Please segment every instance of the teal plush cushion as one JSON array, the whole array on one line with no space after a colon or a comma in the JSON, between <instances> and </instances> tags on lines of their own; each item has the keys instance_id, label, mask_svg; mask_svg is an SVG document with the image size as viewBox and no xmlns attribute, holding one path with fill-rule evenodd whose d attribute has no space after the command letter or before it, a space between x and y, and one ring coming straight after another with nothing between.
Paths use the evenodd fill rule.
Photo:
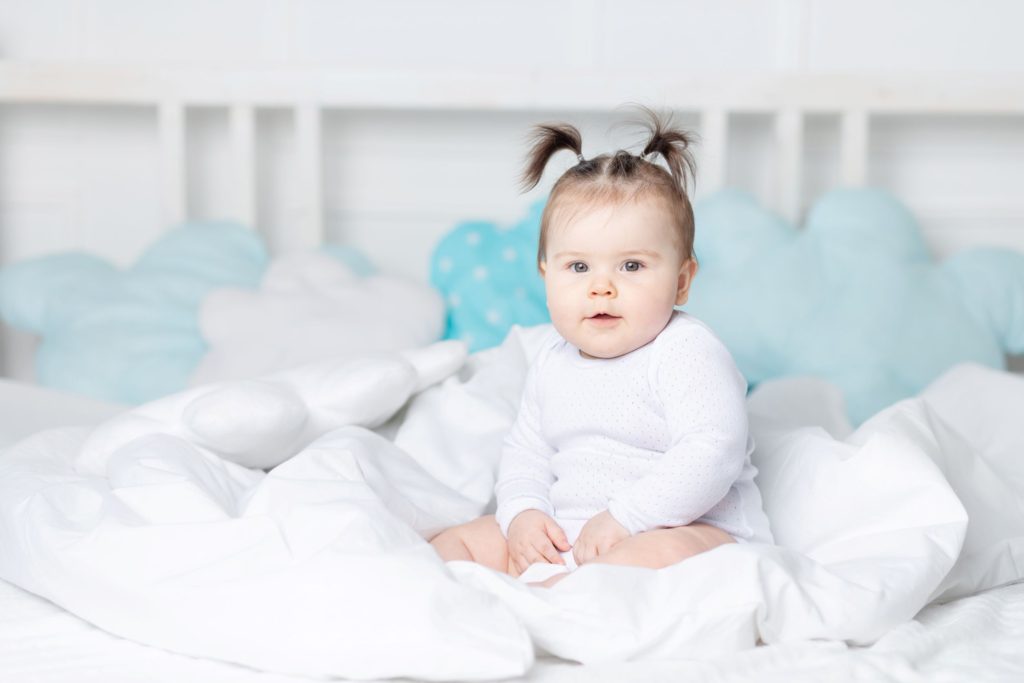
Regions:
<instances>
[{"instance_id":1,"label":"teal plush cushion","mask_svg":"<svg viewBox=\"0 0 1024 683\"><path fill-rule=\"evenodd\" d=\"M823 197L810 211L804 230L797 230L758 205L752 197L736 191L721 192L698 205L696 250L701 266L687 310L707 322L723 338L751 383L788 375L812 375L827 378L843 389L851 419L858 423L892 402L915 394L948 368L959 362L973 361L992 367L1005 367L1005 354L1024 352L1024 254L993 248L968 249L939 264L930 256L914 218L896 199L879 190L836 190Z\"/></svg>"},{"instance_id":2,"label":"teal plush cushion","mask_svg":"<svg viewBox=\"0 0 1024 683\"><path fill-rule=\"evenodd\" d=\"M938 264L930 256L914 218L897 200L879 190L838 190L825 195L810 211L805 229L799 230L760 206L750 195L737 191L722 191L696 204L696 251L701 266L685 309L708 323L728 346L751 384L781 376L814 375L834 381L844 392L851 420L859 423L885 405L915 394L950 366L966 360L1003 368L1006 353L1024 353L1024 254L1002 249L971 249ZM449 336L468 339L477 350L497 343L514 323L527 325L547 321L542 282L535 270L535 250L542 205L537 205L517 224L506 228L484 222L462 224L440 242L432 259L432 280L449 302Z\"/></svg>"},{"instance_id":3,"label":"teal plush cushion","mask_svg":"<svg viewBox=\"0 0 1024 683\"><path fill-rule=\"evenodd\" d=\"M269 259L261 238L249 229L229 223L188 224L169 232L147 249L133 266L122 271L102 259L83 253L54 254L0 268L0 315L13 326L39 334L42 338L36 357L36 376L42 384L116 401L137 403L181 389L206 349L198 329L198 307L204 295L213 288L224 286L255 287Z\"/></svg>"},{"instance_id":4,"label":"teal plush cushion","mask_svg":"<svg viewBox=\"0 0 1024 683\"><path fill-rule=\"evenodd\" d=\"M533 325L549 321L545 303L544 284L537 271L537 246L543 202L533 204L525 218L512 226L500 226L487 222L467 222L459 225L442 239L435 249L431 261L431 282L445 297L448 313L446 337L464 340L473 351L494 346L502 341L512 324Z\"/></svg>"}]
</instances>

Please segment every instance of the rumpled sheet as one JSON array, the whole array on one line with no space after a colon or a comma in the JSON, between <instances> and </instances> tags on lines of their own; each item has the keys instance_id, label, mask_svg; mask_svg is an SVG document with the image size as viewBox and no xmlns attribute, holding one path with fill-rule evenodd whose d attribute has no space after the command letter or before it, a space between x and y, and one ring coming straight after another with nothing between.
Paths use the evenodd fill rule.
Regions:
<instances>
[{"instance_id":1,"label":"rumpled sheet","mask_svg":"<svg viewBox=\"0 0 1024 683\"><path fill-rule=\"evenodd\" d=\"M1019 530L1024 432L1017 415L1024 402L1024 379L974 366L958 367L918 397L892 406L849 435L835 390L819 381L766 383L750 400L760 486L778 546L730 544L660 571L587 564L551 589L534 588L469 562L442 563L424 539L445 526L476 517L489 505L501 438L514 416L523 375L539 331L514 331L503 346L461 361L462 349L447 343L412 353L333 361L259 380L202 387L120 416L93 431L57 430L31 437L0 455L0 576L117 635L166 649L284 673L354 677L408 676L432 680L499 678L523 674L541 652L584 663L709 657L764 644L821 638L869 644L934 601L1017 580L1024 565ZM268 473L239 465L261 461L284 460ZM977 475L982 462L991 477Z\"/></svg>"}]
</instances>

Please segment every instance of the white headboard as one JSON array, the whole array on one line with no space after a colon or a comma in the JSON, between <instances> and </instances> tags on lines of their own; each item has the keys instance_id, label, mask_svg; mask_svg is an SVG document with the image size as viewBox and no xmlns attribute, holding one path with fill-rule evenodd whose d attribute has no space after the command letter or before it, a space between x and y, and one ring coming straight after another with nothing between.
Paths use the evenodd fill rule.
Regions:
<instances>
[{"instance_id":1,"label":"white headboard","mask_svg":"<svg viewBox=\"0 0 1024 683\"><path fill-rule=\"evenodd\" d=\"M230 112L230 132L234 161L233 187L234 217L248 224L255 224L255 115L260 108L285 108L293 112L304 220L287 241L297 246L319 245L324 236L321 115L328 110L601 112L621 106L624 92L630 101L654 103L665 109L700 114L702 192L718 189L725 183L730 114L772 113L777 146L775 206L782 214L797 218L803 180L804 119L809 115L827 113L841 116L839 181L848 186L862 186L866 180L871 122L874 115L939 115L1024 116L1024 82L1013 75L957 81L937 77L824 75L639 79L633 74L546 72L530 76L463 73L381 72L282 69L244 70L13 63L0 61L0 105L18 103L65 105L115 105L151 108L157 117L160 149L162 215L167 226L187 219L185 140L187 107L221 107Z\"/></svg>"},{"instance_id":2,"label":"white headboard","mask_svg":"<svg viewBox=\"0 0 1024 683\"><path fill-rule=\"evenodd\" d=\"M726 185L736 156L735 120L752 114L771 118L771 189L766 200L785 216L798 220L809 177L819 169L806 167L808 122L822 115L838 117L835 181L848 187L868 183L874 121L881 117L934 118L963 117L1005 122L1024 127L1024 82L1014 75L961 78L903 75L703 75L697 78L588 70L497 73L276 68L256 69L0 62L0 116L6 107L29 106L125 108L150 112L158 142L158 190L160 224L166 228L190 217L187 130L190 111L214 109L227 112L230 162L224 183L228 217L255 226L259 212L257 122L260 112L285 110L292 132L294 210L286 227L269 230L268 239L277 249L313 246L325 240L324 116L336 112L397 112L434 117L474 115L499 117L513 114L546 119L551 114L589 116L608 113L626 102L641 102L691 118L700 134L698 195ZM20 228L16 221L0 223L0 263L7 258L2 248ZM1024 215L1018 215L1012 242L1024 251ZM376 236L376 243L390 248L404 239Z\"/></svg>"}]
</instances>

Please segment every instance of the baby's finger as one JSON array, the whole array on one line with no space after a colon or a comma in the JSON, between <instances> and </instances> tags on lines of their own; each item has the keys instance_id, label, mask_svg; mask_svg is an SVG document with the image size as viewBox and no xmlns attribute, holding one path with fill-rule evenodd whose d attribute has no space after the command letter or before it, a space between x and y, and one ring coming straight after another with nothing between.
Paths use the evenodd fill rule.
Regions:
<instances>
[{"instance_id":1,"label":"baby's finger","mask_svg":"<svg viewBox=\"0 0 1024 683\"><path fill-rule=\"evenodd\" d=\"M590 556L589 547L586 541L577 540L577 542L573 548L573 555L577 565L581 565L588 561Z\"/></svg>"},{"instance_id":2,"label":"baby's finger","mask_svg":"<svg viewBox=\"0 0 1024 683\"><path fill-rule=\"evenodd\" d=\"M567 537L563 529L555 522L552 520L546 523L546 528L547 534L551 541L558 550L563 551L569 550L571 546L568 542Z\"/></svg>"},{"instance_id":3,"label":"baby's finger","mask_svg":"<svg viewBox=\"0 0 1024 683\"><path fill-rule=\"evenodd\" d=\"M530 564L541 561L541 554L533 545L524 545L519 556L522 558L523 566L522 568L524 572Z\"/></svg>"},{"instance_id":4,"label":"baby's finger","mask_svg":"<svg viewBox=\"0 0 1024 683\"><path fill-rule=\"evenodd\" d=\"M564 561L556 548L548 542L544 547L538 549L546 560L550 563L555 564L564 564Z\"/></svg>"}]
</instances>

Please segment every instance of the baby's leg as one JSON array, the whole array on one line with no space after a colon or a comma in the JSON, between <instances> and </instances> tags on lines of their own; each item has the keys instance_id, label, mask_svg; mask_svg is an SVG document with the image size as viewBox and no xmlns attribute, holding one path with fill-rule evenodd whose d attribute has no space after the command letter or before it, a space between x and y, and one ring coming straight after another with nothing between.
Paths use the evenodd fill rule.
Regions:
<instances>
[{"instance_id":1,"label":"baby's leg","mask_svg":"<svg viewBox=\"0 0 1024 683\"><path fill-rule=\"evenodd\" d=\"M736 542L731 535L715 527L702 523L693 523L687 526L647 531L625 539L614 546L605 554L594 558L592 562L646 567L656 569L668 566L721 545Z\"/></svg>"},{"instance_id":2,"label":"baby's leg","mask_svg":"<svg viewBox=\"0 0 1024 683\"><path fill-rule=\"evenodd\" d=\"M500 529L493 515L488 515L464 524L447 529L431 539L430 543L445 561L458 560L472 561L502 572L511 573L509 562L507 542Z\"/></svg>"}]
</instances>

